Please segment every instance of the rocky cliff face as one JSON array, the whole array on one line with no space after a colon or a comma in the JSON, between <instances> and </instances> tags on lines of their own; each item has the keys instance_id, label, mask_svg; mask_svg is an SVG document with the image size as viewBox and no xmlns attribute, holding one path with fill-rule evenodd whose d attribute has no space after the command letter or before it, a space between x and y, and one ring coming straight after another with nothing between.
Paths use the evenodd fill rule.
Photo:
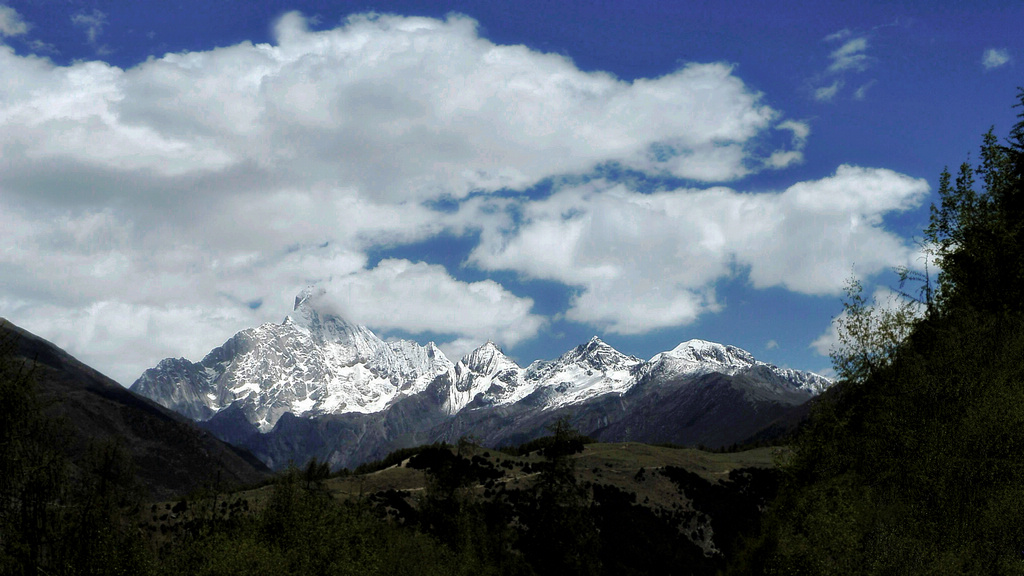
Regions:
<instances>
[{"instance_id":1,"label":"rocky cliff face","mask_svg":"<svg viewBox=\"0 0 1024 576\"><path fill-rule=\"evenodd\" d=\"M168 359L146 372L132 385L131 390L195 420L207 420L228 406L236 406L262 433L271 430L284 413L305 417L352 412L371 413L383 410L398 397L423 392L432 380L453 370L452 364L433 343L424 346L408 341L384 342L369 330L318 310L315 295L306 294L296 299L295 313L279 324L270 323L240 332L196 364L183 359Z\"/></svg>"},{"instance_id":2,"label":"rocky cliff face","mask_svg":"<svg viewBox=\"0 0 1024 576\"><path fill-rule=\"evenodd\" d=\"M696 443L719 445L743 440L794 406L800 405L829 386L831 381L816 374L780 368L755 360L750 353L735 347L695 339L646 360L622 354L596 337L551 361L537 361L523 369L489 341L454 364L431 342L425 346L409 341L383 341L365 327L355 325L320 308L317 293L305 292L296 298L294 313L279 324L267 324L240 332L196 364L184 359L167 359L143 374L131 389L205 425L220 436L247 446L269 463L300 462L314 454L339 466L356 464L383 451L415 443L454 439L469 433L491 444L512 443L544 434L544 426L560 415L570 414L581 431L604 439ZM301 434L305 443L301 448L294 439ZM362 444L357 448L341 446L353 442Z\"/></svg>"}]
</instances>

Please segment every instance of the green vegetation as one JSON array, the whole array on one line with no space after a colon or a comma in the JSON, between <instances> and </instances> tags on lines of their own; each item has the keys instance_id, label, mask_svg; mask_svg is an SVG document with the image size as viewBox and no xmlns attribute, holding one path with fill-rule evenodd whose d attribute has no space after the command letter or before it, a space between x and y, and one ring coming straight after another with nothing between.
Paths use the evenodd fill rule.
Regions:
<instances>
[{"instance_id":1,"label":"green vegetation","mask_svg":"<svg viewBox=\"0 0 1024 576\"><path fill-rule=\"evenodd\" d=\"M711 454L696 450L628 444L606 445L588 442L563 420L554 423L550 438L510 452L489 451L464 438L456 445L436 444L396 453L358 473L331 475L325 463L315 461L283 473L272 484L231 492L215 484L172 502L147 503L126 451L116 444L95 444L83 460L72 462L59 450L54 434L71 434L67 426L48 418L33 391L33 380L15 354L0 354L0 399L20 409L4 422L0 574L129 574L133 575L312 574L674 574L711 573L723 567L737 534L752 534L777 481L769 467L754 471L744 466L769 466L771 456L763 449L751 453Z\"/></svg>"},{"instance_id":2,"label":"green vegetation","mask_svg":"<svg viewBox=\"0 0 1024 576\"><path fill-rule=\"evenodd\" d=\"M592 443L559 419L546 439L492 453L468 440L400 451L351 473L332 476L326 463L314 461L282 474L270 485L231 494L215 485L174 502L148 503L125 450L116 443L94 444L86 457L71 461L61 449L73 435L66 423L46 417L27 362L16 354L17 342L0 342L0 498L0 573L16 575L127 574L137 575L306 574L708 574L723 571L741 574L1024 574L1024 171L1024 113L1005 143L986 133L978 166L962 165L955 180L945 171L925 238L940 270L937 279L903 270L903 280L920 282L920 291L897 308L873 309L853 281L834 358L841 382L823 396L791 447L716 453L662 446Z\"/></svg>"},{"instance_id":3,"label":"green vegetation","mask_svg":"<svg viewBox=\"0 0 1024 576\"><path fill-rule=\"evenodd\" d=\"M924 274L917 277L922 286L916 301L892 312L869 308L854 283L843 326L843 342L834 359L842 381L821 400L783 467L785 483L764 524L762 532L736 561L731 571L738 574L1024 574L1024 350L1024 112L1007 141L1001 144L990 130L984 137L978 166L963 164L954 183L948 171L941 174L941 205L934 208L925 237L941 271L934 286Z\"/></svg>"},{"instance_id":4,"label":"green vegetation","mask_svg":"<svg viewBox=\"0 0 1024 576\"><path fill-rule=\"evenodd\" d=\"M142 493L136 482L132 464L123 447L115 443L93 444L82 462L71 463L62 450L71 437L65 422L44 416L44 405L37 396L30 364L20 359L16 352L17 341L11 336L0 343L0 403L5 413L0 422L0 573L15 575L58 574L129 574L148 570L146 554L134 530Z\"/></svg>"}]
</instances>

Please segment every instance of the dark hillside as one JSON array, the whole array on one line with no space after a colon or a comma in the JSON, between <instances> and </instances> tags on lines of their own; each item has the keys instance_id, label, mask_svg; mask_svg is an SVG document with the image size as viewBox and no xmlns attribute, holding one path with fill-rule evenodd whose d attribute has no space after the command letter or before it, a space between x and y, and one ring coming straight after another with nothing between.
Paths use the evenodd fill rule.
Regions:
<instances>
[{"instance_id":1,"label":"dark hillside","mask_svg":"<svg viewBox=\"0 0 1024 576\"><path fill-rule=\"evenodd\" d=\"M941 205L933 207L931 224L925 234L940 270L937 280L904 270L903 279L918 282L918 293L904 295L917 301L895 311L867 306L859 283L853 282L840 331L843 347L832 355L842 381L816 403L812 416L795 442L793 456L783 468L785 482L758 539L738 558L733 571L738 574L1024 574L1024 324L1024 110L1005 144L990 132L984 136L979 165L962 164L955 182L947 171L940 179ZM1018 106L1024 108L1024 88ZM900 313L917 307L917 314Z\"/></svg>"},{"instance_id":2,"label":"dark hillside","mask_svg":"<svg viewBox=\"0 0 1024 576\"><path fill-rule=\"evenodd\" d=\"M80 461L90 444L96 441L114 441L123 445L134 461L138 476L154 497L166 497L187 492L206 483L249 484L265 479L269 472L264 465L248 453L222 442L182 417L132 393L45 340L0 319L0 341L12 342L15 362L23 362L28 366L47 415L58 416L68 424L71 440L66 447L72 462Z\"/></svg>"}]
</instances>

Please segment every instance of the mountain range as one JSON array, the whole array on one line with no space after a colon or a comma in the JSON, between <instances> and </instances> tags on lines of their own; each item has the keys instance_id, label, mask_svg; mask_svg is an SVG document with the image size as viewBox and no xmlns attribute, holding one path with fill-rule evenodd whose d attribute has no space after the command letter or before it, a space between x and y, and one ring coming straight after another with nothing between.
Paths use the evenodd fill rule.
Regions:
<instances>
[{"instance_id":1,"label":"mountain range","mask_svg":"<svg viewBox=\"0 0 1024 576\"><path fill-rule=\"evenodd\" d=\"M471 435L486 446L518 443L541 436L555 419L565 416L583 433L604 441L666 442L715 447L746 441L793 413L832 382L814 373L781 368L755 360L751 354L736 347L693 339L646 361L621 353L596 337L551 361L535 361L523 369L490 341L453 363L431 342L425 346L406 340L383 341L365 326L357 326L332 313L324 304L323 293L308 289L295 298L294 313L284 320L241 331L197 363L169 357L147 371L131 386L131 390L194 420L224 440L245 447L273 468L315 457L339 469L382 457L394 449Z\"/></svg>"}]
</instances>

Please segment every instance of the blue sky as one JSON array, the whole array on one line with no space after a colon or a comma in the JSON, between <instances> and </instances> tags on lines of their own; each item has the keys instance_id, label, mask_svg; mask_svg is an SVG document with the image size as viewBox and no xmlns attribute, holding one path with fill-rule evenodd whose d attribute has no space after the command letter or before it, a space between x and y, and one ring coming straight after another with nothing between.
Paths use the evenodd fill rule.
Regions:
<instances>
[{"instance_id":1,"label":"blue sky","mask_svg":"<svg viewBox=\"0 0 1024 576\"><path fill-rule=\"evenodd\" d=\"M965 161L990 125L1002 136L1015 120L1015 88L1022 83L1024 4L1007 2L643 2L109 2L0 0L0 225L7 239L0 253L0 314L54 342L126 385L166 355L197 359L240 329L285 317L295 293L310 283L324 288L335 311L389 336L436 341L453 359L491 338L520 363L556 356L596 334L623 352L646 358L692 337L733 344L777 365L827 372L831 319L840 312L843 281L854 274L875 294L895 284L892 266L921 267L919 240L941 169Z\"/></svg>"}]
</instances>

